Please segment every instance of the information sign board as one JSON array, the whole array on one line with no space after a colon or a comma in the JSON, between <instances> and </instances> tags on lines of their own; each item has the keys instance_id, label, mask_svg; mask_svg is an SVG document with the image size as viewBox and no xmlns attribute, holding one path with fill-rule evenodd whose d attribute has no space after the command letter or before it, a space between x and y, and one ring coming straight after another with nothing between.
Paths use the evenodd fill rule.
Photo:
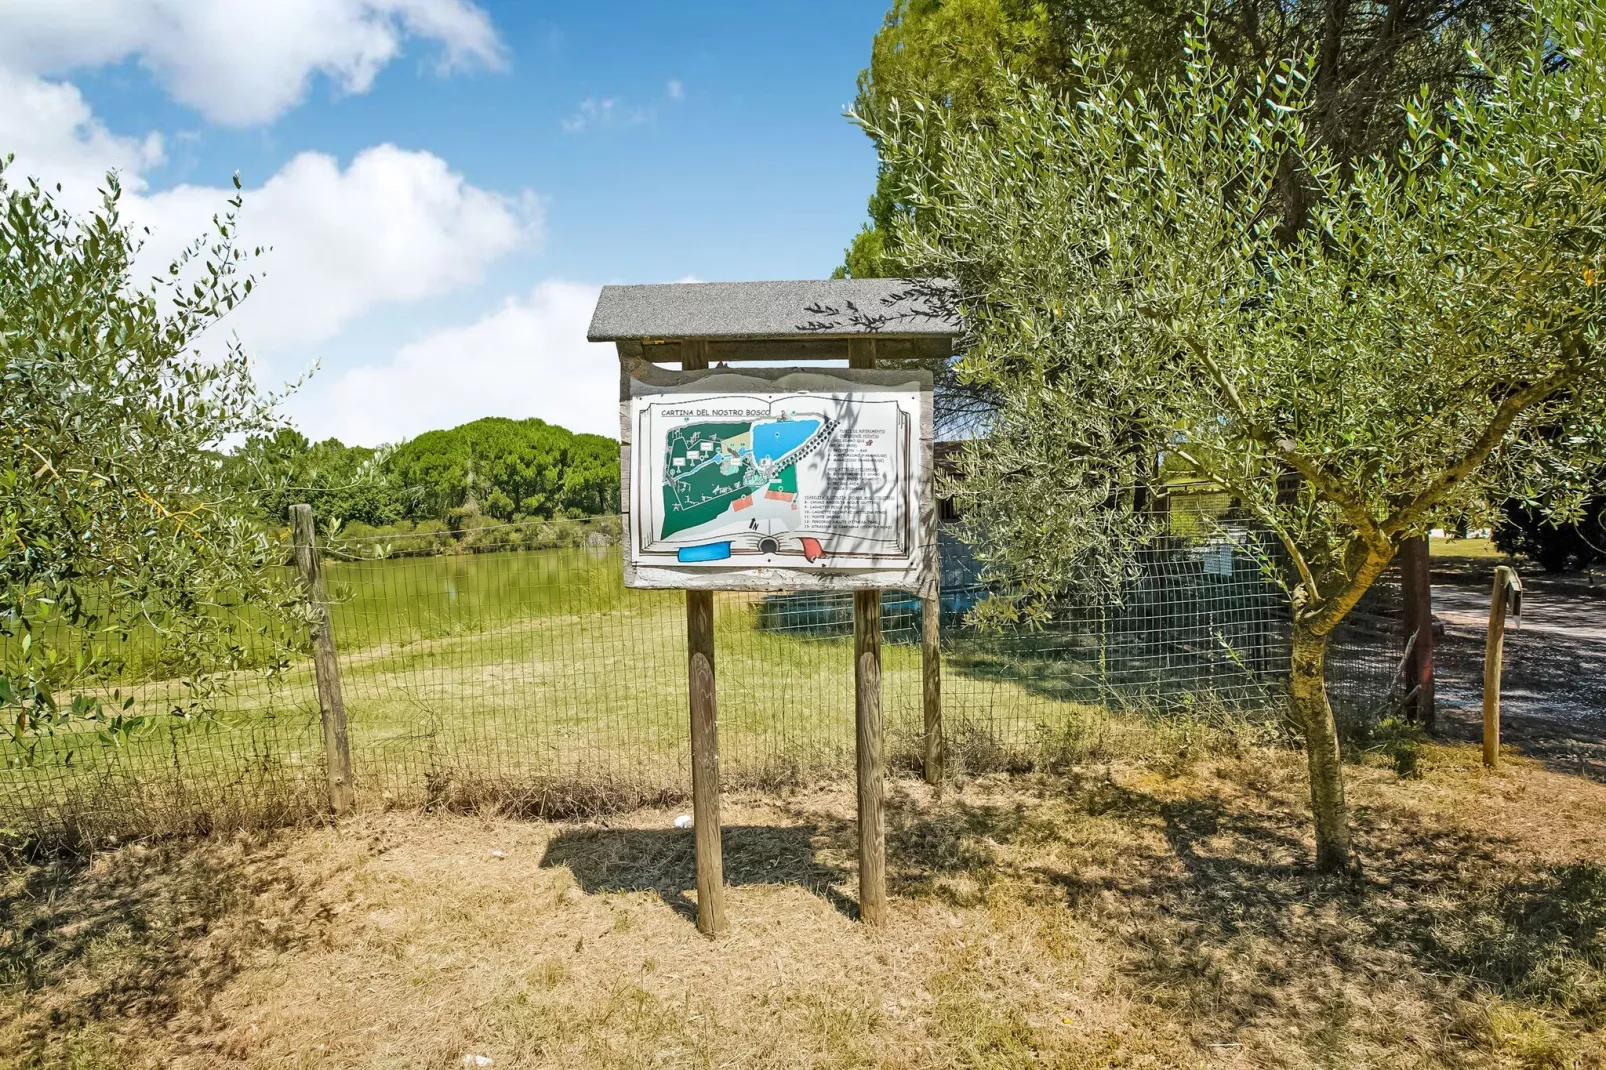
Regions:
<instances>
[{"instance_id":1,"label":"information sign board","mask_svg":"<svg viewBox=\"0 0 1606 1070\"><path fill-rule=\"evenodd\" d=\"M630 373L631 391L622 408L627 460L625 509L628 514L627 581L634 586L702 586L720 588L915 587L924 581L929 547L930 388L927 373L874 370L670 372L642 365Z\"/></svg>"}]
</instances>

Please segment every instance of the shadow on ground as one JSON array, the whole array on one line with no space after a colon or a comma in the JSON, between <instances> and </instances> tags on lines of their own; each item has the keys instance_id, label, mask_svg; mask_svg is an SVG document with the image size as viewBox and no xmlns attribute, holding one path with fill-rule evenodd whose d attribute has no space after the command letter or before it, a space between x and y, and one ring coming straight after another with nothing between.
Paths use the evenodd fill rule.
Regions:
<instances>
[{"instance_id":1,"label":"shadow on ground","mask_svg":"<svg viewBox=\"0 0 1606 1070\"><path fill-rule=\"evenodd\" d=\"M252 847L240 842L173 841L152 846L137 844L89 857L57 856L31 864L15 861L0 872L0 991L24 998L6 1030L26 1047L109 1022L165 1023L183 1008L198 1009L241 968L245 951L269 945L284 951L303 945L328 915L308 906L302 889L279 867L261 864ZM256 907L249 924L239 924L243 906Z\"/></svg>"},{"instance_id":2,"label":"shadow on ground","mask_svg":"<svg viewBox=\"0 0 1606 1070\"><path fill-rule=\"evenodd\" d=\"M888 814L889 868L895 895L943 899L959 908L1056 899L1122 949L1122 968L1155 1004L1184 1016L1204 1044L1234 1046L1256 1031L1297 1027L1294 1043L1314 1065L1344 1065L1363 1023L1371 1044L1433 1047L1451 1064L1489 1040L1489 1000L1507 1001L1539 1024L1539 1050L1565 1050L1567 1030L1606 1028L1606 868L1592 864L1513 866L1508 840L1430 821L1414 813L1357 809L1354 822L1363 871L1339 876L1318 875L1310 864L1307 819L1298 807L1255 805L1213 794L1165 797L1093 777L1042 780L1040 802L974 803L958 800L927 810L894 803ZM851 841L851 824L825 833ZM1408 1014L1389 1007L1389 1000L1414 1009Z\"/></svg>"},{"instance_id":3,"label":"shadow on ground","mask_svg":"<svg viewBox=\"0 0 1606 1070\"><path fill-rule=\"evenodd\" d=\"M1298 760L1263 753L1204 761L1176 777L1149 769L984 780L935 800L921 785L893 784L887 811L889 885L899 900L951 906L955 923L927 934L945 947L946 977L988 1007L1015 1007L993 952L1035 963L1060 954L1068 969L1117 999L1156 1009L1200 1051L1242 1047L1252 1066L1463 1065L1586 1066L1599 1053L1606 1024L1606 869L1591 859L1566 861L1543 836L1577 836L1575 825L1507 834L1416 803L1410 793L1363 791L1353 817L1363 872L1331 877L1313 872ZM67 1046L98 1035L114 1066L117 1035L188 1028L201 1035L195 1014L265 947L292 950L315 945L330 919L318 878L282 864L283 847L267 840L133 845L92 858L13 866L0 872L0 1048L42 1054L39 1065L75 1065ZM727 827L723 836L725 879L731 886L798 886L852 918L856 826L841 792L772 803L773 823ZM586 893L652 892L691 923L694 915L694 838L688 829L564 828L547 843L541 866L566 868Z\"/></svg>"},{"instance_id":4,"label":"shadow on ground","mask_svg":"<svg viewBox=\"0 0 1606 1070\"><path fill-rule=\"evenodd\" d=\"M540 865L568 867L585 893L656 892L665 903L689 920L695 921L695 848L691 829L578 828L563 831L550 841ZM792 884L807 890L849 917L857 917L857 903L840 890L851 874L816 857L826 838L817 825L794 826L725 826L722 836L724 879L727 886Z\"/></svg>"}]
</instances>

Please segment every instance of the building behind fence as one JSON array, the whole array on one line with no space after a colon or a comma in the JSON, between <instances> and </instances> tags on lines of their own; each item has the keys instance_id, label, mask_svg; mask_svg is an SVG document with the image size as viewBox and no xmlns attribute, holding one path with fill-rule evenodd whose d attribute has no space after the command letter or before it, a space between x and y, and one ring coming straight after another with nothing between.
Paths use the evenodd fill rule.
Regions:
<instances>
[{"instance_id":1,"label":"building behind fence","mask_svg":"<svg viewBox=\"0 0 1606 1070\"><path fill-rule=\"evenodd\" d=\"M359 807L497 804L547 814L678 796L688 785L684 599L679 592L627 591L621 580L618 518L530 523L478 530L472 543L443 546L437 534L335 542L323 556ZM1037 764L1075 745L1082 754L1119 749L1122 717L1278 708L1287 669L1288 602L1242 539L1176 541L1141 553L1135 580L1120 598L1063 607L1047 626L994 635L966 625L966 611L985 594L959 545L945 537L941 604L942 702L950 769L986 769ZM147 719L127 738L72 731L41 740L29 759L16 750L0 776L0 825L31 833L100 836L281 822L321 812L327 804L318 702L310 656L279 672L239 672L210 716L187 716L183 680L106 680ZM715 598L721 768L727 788L801 782L852 770L854 744L851 594L728 594ZM1329 689L1343 718L1373 717L1395 697L1401 636L1397 585L1383 582L1334 642ZM884 593L883 701L893 765L917 766L922 728L919 602L912 594Z\"/></svg>"}]
</instances>

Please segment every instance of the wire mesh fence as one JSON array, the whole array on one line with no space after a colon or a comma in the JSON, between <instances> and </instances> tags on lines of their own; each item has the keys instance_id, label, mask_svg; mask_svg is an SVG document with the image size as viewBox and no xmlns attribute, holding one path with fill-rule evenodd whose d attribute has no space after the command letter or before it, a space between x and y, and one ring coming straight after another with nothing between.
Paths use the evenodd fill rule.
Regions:
<instances>
[{"instance_id":1,"label":"wire mesh fence","mask_svg":"<svg viewBox=\"0 0 1606 1070\"><path fill-rule=\"evenodd\" d=\"M1327 669L1327 692L1341 726L1359 732L1400 707L1406 697L1404 653L1407 647L1402 580L1396 568L1382 575L1335 631L1330 641Z\"/></svg>"},{"instance_id":2,"label":"wire mesh fence","mask_svg":"<svg viewBox=\"0 0 1606 1070\"><path fill-rule=\"evenodd\" d=\"M677 796L689 789L685 601L681 593L628 590L622 585L618 518L479 528L472 539L442 545L439 534L333 541L324 557L359 806L496 805L546 812ZM1273 709L1280 701L1286 672L1289 619L1286 595L1263 575L1256 549L1242 538L1157 545L1140 556L1134 580L1120 598L1059 607L1046 625L996 634L967 624L967 612L986 594L958 545L946 537L940 604L943 724L952 768L988 768L1041 761L1070 735L1115 731L1120 718L1195 709ZM311 661L303 656L279 671L234 673L214 710L179 716L186 683L160 679L108 682L149 716L143 730L115 740L92 731L58 733L24 756L14 748L0 777L0 823L15 829L100 835L284 821L322 810L325 797L317 699ZM722 776L729 787L797 783L853 768L852 594L722 594L715 597L716 665ZM883 592L883 703L889 752L895 766L916 767L923 733L920 601L912 593ZM1401 639L1384 626L1347 636L1335 654L1332 688L1341 710L1363 711L1387 700ZM1371 617L1386 621L1392 596L1385 586L1372 601Z\"/></svg>"},{"instance_id":3,"label":"wire mesh fence","mask_svg":"<svg viewBox=\"0 0 1606 1070\"><path fill-rule=\"evenodd\" d=\"M324 759L311 661L296 661L284 669L243 669L209 681L210 698L194 682L166 676L162 642L153 634L130 635L110 661L123 669L92 692L135 725L124 732L111 732L102 725L69 722L53 732L0 744L0 829L23 833L109 835L146 831L187 832L234 824L273 824L295 820L323 809ZM262 666L272 663L281 649L304 638L267 632L248 639L241 663Z\"/></svg>"}]
</instances>

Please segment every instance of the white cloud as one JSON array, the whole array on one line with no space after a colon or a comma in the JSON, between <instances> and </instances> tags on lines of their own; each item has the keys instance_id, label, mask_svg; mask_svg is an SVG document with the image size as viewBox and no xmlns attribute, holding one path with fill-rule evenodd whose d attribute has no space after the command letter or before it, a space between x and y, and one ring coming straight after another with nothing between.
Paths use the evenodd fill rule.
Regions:
<instances>
[{"instance_id":1,"label":"white cloud","mask_svg":"<svg viewBox=\"0 0 1606 1070\"><path fill-rule=\"evenodd\" d=\"M643 109L626 105L619 98L613 97L600 98L588 97L581 101L573 115L561 121L562 128L568 133L578 133L593 128L614 125L635 125L646 121L650 114Z\"/></svg>"},{"instance_id":2,"label":"white cloud","mask_svg":"<svg viewBox=\"0 0 1606 1070\"><path fill-rule=\"evenodd\" d=\"M678 101L684 99L685 89L683 82L678 79L670 79L667 84L667 93L671 100Z\"/></svg>"},{"instance_id":3,"label":"white cloud","mask_svg":"<svg viewBox=\"0 0 1606 1070\"><path fill-rule=\"evenodd\" d=\"M377 307L428 298L478 283L496 259L539 242L542 226L541 204L532 192L509 197L474 186L436 155L386 144L361 151L343 169L333 157L317 153L299 153L260 186L245 188L239 235L241 248L268 247L250 268L260 283L248 300L224 322L254 355L330 338L346 324ZM0 98L20 106L0 109L0 150L17 153L7 180L16 185L31 177L62 188L59 201L76 212L91 209L108 168L121 172L124 220L151 231L136 269L139 277L160 272L182 247L208 233L211 218L226 211L232 187L186 185L151 193L143 172L160 161L163 141L154 133L142 139L113 135L97 120L75 87L0 70Z\"/></svg>"},{"instance_id":4,"label":"white cloud","mask_svg":"<svg viewBox=\"0 0 1606 1070\"><path fill-rule=\"evenodd\" d=\"M124 220L150 230L139 273L159 272L179 249L202 235L236 192L226 184L151 190L148 177L164 157L161 136L129 137L107 130L75 86L40 73L137 57L209 114L238 122L270 116L295 101L312 71L327 72L348 89L360 90L398 49L403 31L443 42L448 62L495 59L500 47L479 9L463 0L283 0L245 5L133 0L117 5L79 0L0 0L0 151L18 154L9 182L32 176L63 187L62 202L76 212L90 208L109 168L122 175ZM314 151L297 154L259 185L244 189L238 243L270 247L250 268L259 281L251 297L222 323L222 330L237 334L254 357L271 357L261 375L265 386L299 372L321 344L376 309L394 308L478 284L496 260L540 241L543 206L530 191L511 196L477 187L431 152L385 144L363 150L346 163ZM440 407L467 387L454 376L431 397L408 399L407 385L419 380L409 355L459 335L582 339L595 290L555 284L473 326L443 333L402 351L392 365L362 371L396 399L393 412L373 412L370 421L388 428L413 408ZM375 400L350 392L355 379L325 371L295 403L300 409L343 390L345 416L370 409ZM223 54L199 55L209 35L229 37ZM238 6L243 14L226 33L221 21ZM470 419L486 409L483 397L466 407Z\"/></svg>"},{"instance_id":5,"label":"white cloud","mask_svg":"<svg viewBox=\"0 0 1606 1070\"><path fill-rule=\"evenodd\" d=\"M223 124L245 125L270 121L300 102L314 73L326 76L345 93L365 93L380 70L399 55L408 36L430 40L440 46L443 70L476 63L496 67L504 63L505 51L486 13L469 0L8 0L0 9L0 65L27 74L53 74L116 63L131 57L150 71L176 100Z\"/></svg>"},{"instance_id":6,"label":"white cloud","mask_svg":"<svg viewBox=\"0 0 1606 1070\"><path fill-rule=\"evenodd\" d=\"M348 323L376 307L427 298L480 282L492 261L540 239L542 205L529 191L512 198L476 187L434 154L385 144L360 151L344 168L328 154L302 153L289 160L261 186L245 189L239 238L242 247L271 247L251 268L261 285L226 323L258 355L287 346L327 340ZM152 193L146 174L163 160L161 136L123 137L105 128L75 85L13 70L0 63L0 151L17 154L6 176L13 185L35 176L48 186L60 185L63 206L81 213L93 207L108 169L118 170L124 190L123 218L152 232L138 266L141 274L160 272L179 249L208 232L211 217L226 211L232 187L184 185ZM390 5L423 20L450 16L456 8L433 0L398 0ZM28 25L33 5L13 2L0 17L0 51L16 46L2 29L7 23ZM95 5L74 0L61 6L65 23L76 27L103 14ZM146 11L154 0L138 0L134 13Z\"/></svg>"},{"instance_id":7,"label":"white cloud","mask_svg":"<svg viewBox=\"0 0 1606 1070\"><path fill-rule=\"evenodd\" d=\"M226 322L254 354L328 339L349 322L376 307L434 296L480 282L490 262L539 238L541 207L532 193L515 200L475 187L431 153L383 145L361 151L343 170L331 156L311 152L297 155L258 189L246 188L240 218L240 244L272 246L252 268L262 277L251 297ZM154 270L186 241L201 233L212 214L223 210L231 189L182 186L131 202L129 216L153 228L153 249L146 266Z\"/></svg>"},{"instance_id":8,"label":"white cloud","mask_svg":"<svg viewBox=\"0 0 1606 1070\"><path fill-rule=\"evenodd\" d=\"M7 173L15 185L31 175L64 186L64 203L79 210L85 208L110 167L122 171L126 188L136 191L144 187L142 171L161 162L164 142L156 133L139 139L114 135L99 122L75 85L52 82L0 68L0 145L0 153L15 153L16 159Z\"/></svg>"},{"instance_id":9,"label":"white cloud","mask_svg":"<svg viewBox=\"0 0 1606 1070\"><path fill-rule=\"evenodd\" d=\"M618 364L613 345L584 340L600 287L555 280L538 284L526 299L513 300L472 324L444 330L401 348L387 364L353 368L322 384L315 378L294 405L304 429L314 437L337 436L345 442L372 445L408 438L429 429L450 427L485 416L536 417L579 431L618 437Z\"/></svg>"}]
</instances>

